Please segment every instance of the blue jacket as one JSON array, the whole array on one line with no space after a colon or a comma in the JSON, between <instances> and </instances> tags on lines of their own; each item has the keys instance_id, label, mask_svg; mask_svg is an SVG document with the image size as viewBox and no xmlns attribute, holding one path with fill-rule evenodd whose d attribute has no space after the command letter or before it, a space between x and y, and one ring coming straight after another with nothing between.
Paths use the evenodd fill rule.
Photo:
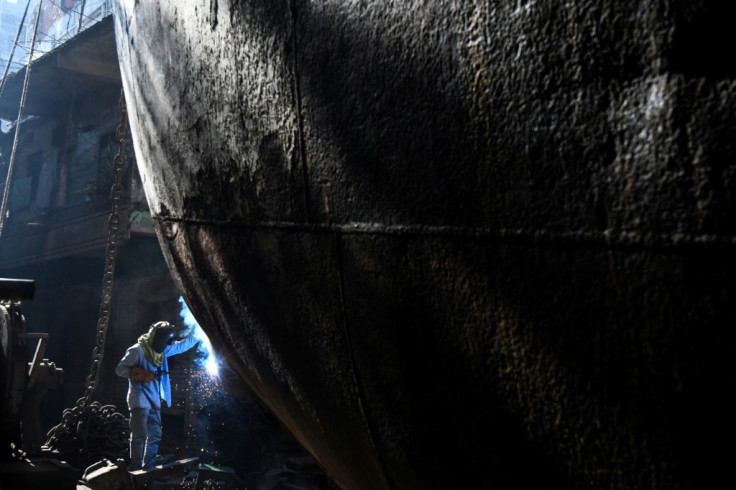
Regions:
<instances>
[{"instance_id":1,"label":"blue jacket","mask_svg":"<svg viewBox=\"0 0 736 490\"><path fill-rule=\"evenodd\" d=\"M143 349L138 343L128 348L125 354L114 370L116 374L129 380L129 387L127 395L127 401L129 408L148 408L160 409L163 401L170 407L171 399L171 386L168 371L169 371L167 357L185 352L193 347L198 343L199 339L193 336L170 344L163 350L164 358L159 377L147 383L130 379L130 372L132 367L136 366L155 373L159 370L145 357Z\"/></svg>"}]
</instances>

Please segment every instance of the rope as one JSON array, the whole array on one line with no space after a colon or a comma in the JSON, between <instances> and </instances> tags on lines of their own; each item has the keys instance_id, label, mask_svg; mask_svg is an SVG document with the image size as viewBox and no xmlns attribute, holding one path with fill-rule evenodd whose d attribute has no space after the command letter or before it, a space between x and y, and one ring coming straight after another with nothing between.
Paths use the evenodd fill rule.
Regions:
<instances>
[{"instance_id":1,"label":"rope","mask_svg":"<svg viewBox=\"0 0 736 490\"><path fill-rule=\"evenodd\" d=\"M85 17L84 12L86 1L87 0L83 0L81 4L81 5L79 13L79 18L77 34L81 31L82 27L83 19Z\"/></svg>"},{"instance_id":2,"label":"rope","mask_svg":"<svg viewBox=\"0 0 736 490\"><path fill-rule=\"evenodd\" d=\"M2 237L7 211L7 202L11 185L13 169L16 157L22 119L28 88L33 58L33 51L36 39L43 1L44 0L40 0L32 37L30 53L26 70L23 88L20 103L13 144L3 195L2 202L0 206L0 237Z\"/></svg>"},{"instance_id":3,"label":"rope","mask_svg":"<svg viewBox=\"0 0 736 490\"><path fill-rule=\"evenodd\" d=\"M31 0L28 0L23 15L19 24L17 33L4 72L2 82L0 82L0 98L4 90L10 66L12 62L15 50L18 45L19 40L25 20L30 4Z\"/></svg>"}]
</instances>

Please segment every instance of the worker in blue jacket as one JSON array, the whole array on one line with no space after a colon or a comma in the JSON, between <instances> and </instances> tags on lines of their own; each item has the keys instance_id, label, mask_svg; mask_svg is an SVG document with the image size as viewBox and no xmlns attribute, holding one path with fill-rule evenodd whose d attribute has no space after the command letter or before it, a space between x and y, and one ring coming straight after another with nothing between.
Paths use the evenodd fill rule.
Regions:
<instances>
[{"instance_id":1,"label":"worker in blue jacket","mask_svg":"<svg viewBox=\"0 0 736 490\"><path fill-rule=\"evenodd\" d=\"M193 336L176 341L174 327L168 322L160 321L151 325L148 332L140 336L137 343L127 349L125 354L116 367L115 371L117 375L129 379L129 386L127 400L130 412L130 453L131 463L128 470L144 469L153 467L162 435L161 409L162 403L171 404L171 387L169 378L167 357L185 352L195 346L199 340Z\"/></svg>"}]
</instances>

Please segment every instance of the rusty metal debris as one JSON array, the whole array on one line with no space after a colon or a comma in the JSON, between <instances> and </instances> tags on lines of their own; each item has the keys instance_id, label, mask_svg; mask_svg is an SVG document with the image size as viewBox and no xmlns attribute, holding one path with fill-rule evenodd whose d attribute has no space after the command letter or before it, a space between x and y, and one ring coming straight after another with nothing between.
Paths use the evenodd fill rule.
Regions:
<instances>
[{"instance_id":1,"label":"rusty metal debris","mask_svg":"<svg viewBox=\"0 0 736 490\"><path fill-rule=\"evenodd\" d=\"M108 459L102 460L86 469L77 488L87 490L128 490L150 488L161 488L162 484L165 488L183 488L181 484L185 476L189 474L191 469L199 462L199 458L195 457L175 461L148 469L128 472L125 462L122 458L118 459L114 463Z\"/></svg>"},{"instance_id":2,"label":"rusty metal debris","mask_svg":"<svg viewBox=\"0 0 736 490\"><path fill-rule=\"evenodd\" d=\"M133 480L127 470L127 466L123 459L117 459L115 463L107 459L104 459L87 468L82 477L78 488L86 488L98 490L133 490Z\"/></svg>"},{"instance_id":3,"label":"rusty metal debris","mask_svg":"<svg viewBox=\"0 0 736 490\"><path fill-rule=\"evenodd\" d=\"M125 457L128 449L128 439L129 433L128 422L124 415L118 412L115 405L103 405L96 401L87 406L78 403L75 407L64 410L61 423L53 427L47 434L46 446L50 449L58 451L62 458L77 467L84 468L104 458L115 460Z\"/></svg>"}]
</instances>

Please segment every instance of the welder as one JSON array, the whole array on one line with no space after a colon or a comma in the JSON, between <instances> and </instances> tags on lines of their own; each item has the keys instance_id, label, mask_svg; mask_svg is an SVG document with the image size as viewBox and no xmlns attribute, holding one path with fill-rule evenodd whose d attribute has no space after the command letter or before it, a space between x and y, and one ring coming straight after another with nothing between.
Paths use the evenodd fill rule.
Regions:
<instances>
[{"instance_id":1,"label":"welder","mask_svg":"<svg viewBox=\"0 0 736 490\"><path fill-rule=\"evenodd\" d=\"M148 331L139 337L137 343L129 347L115 369L116 375L129 379L129 387L127 395L127 401L130 412L130 463L129 470L147 469L154 466L162 433L161 408L163 404L171 405L171 390L167 358L188 351L200 341L192 335L177 341L175 327L166 321L160 321L151 325Z\"/></svg>"}]
</instances>

